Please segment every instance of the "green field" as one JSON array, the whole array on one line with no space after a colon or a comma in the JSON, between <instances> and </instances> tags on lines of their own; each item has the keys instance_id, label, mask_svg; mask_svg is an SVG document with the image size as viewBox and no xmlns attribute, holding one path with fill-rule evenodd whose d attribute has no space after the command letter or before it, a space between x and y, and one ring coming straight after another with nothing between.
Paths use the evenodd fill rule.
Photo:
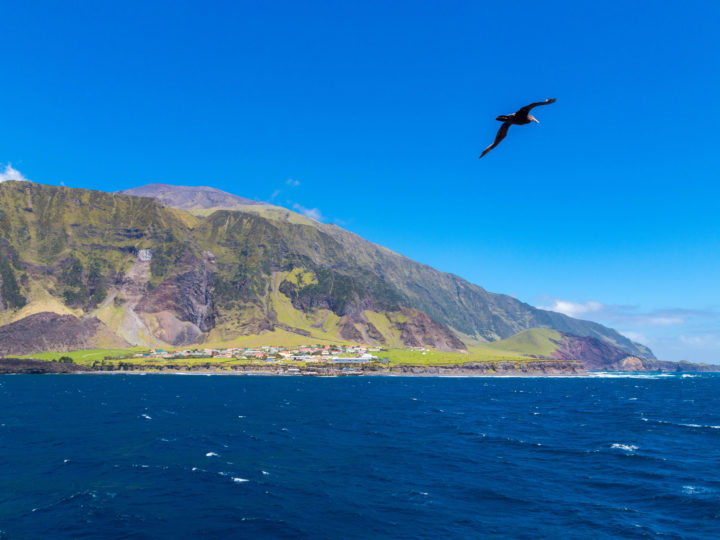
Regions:
<instances>
[{"instance_id":1,"label":"green field","mask_svg":"<svg viewBox=\"0 0 720 540\"><path fill-rule=\"evenodd\" d=\"M519 363L531 361L536 359L510 352L506 353L478 348L474 348L467 353L445 352L432 350L420 351L405 349L391 349L385 352L377 353L379 357L383 357L389 360L390 365L453 365L474 362L508 362Z\"/></svg>"},{"instance_id":2,"label":"green field","mask_svg":"<svg viewBox=\"0 0 720 540\"><path fill-rule=\"evenodd\" d=\"M101 361L107 358L120 359L131 358L135 354L145 353L149 352L149 348L135 347L126 349L90 349L67 352L46 352L20 356L24 358L50 361L58 360L62 357L68 357L72 358L73 362L82 365L91 365L97 361Z\"/></svg>"},{"instance_id":3,"label":"green field","mask_svg":"<svg viewBox=\"0 0 720 540\"><path fill-rule=\"evenodd\" d=\"M147 348L136 348L127 349L102 349L82 350L67 352L48 352L21 356L21 358L49 361L57 361L63 357L70 357L77 364L90 367L94 366L99 369L103 366L116 369L122 366L132 369L179 369L205 367L216 369L230 368L230 366L259 364L264 365L286 365L291 364L296 367L305 367L305 362L279 362L267 363L255 360L228 358L181 358L173 359L151 358L133 358L134 354L145 353L149 352Z\"/></svg>"},{"instance_id":4,"label":"green field","mask_svg":"<svg viewBox=\"0 0 720 540\"><path fill-rule=\"evenodd\" d=\"M374 353L380 360L387 360L389 365L454 365L472 362L504 362L523 363L541 358L550 359L557 346L555 342L561 339L561 334L553 330L543 329L530 329L498 342L480 344L472 347L466 352L444 352L431 349L419 350L400 348L391 348ZM76 364L99 367L104 362L107 367L117 367L121 362L126 369L142 368L147 369L209 367L220 369L241 365L264 363L253 360L220 358L191 358L166 359L133 358L134 354L149 353L149 348L135 347L126 349L103 349L81 350L70 352L46 352L22 357L49 361L58 360L64 356L70 357ZM272 334L272 338L287 337L291 343L276 343L268 336L247 336L236 341L244 341L243 346L282 345L290 347L302 344L312 344L319 341L316 337L310 338L288 333L281 330ZM291 365L304 368L304 363L290 362L273 362L264 365ZM216 344L215 348L225 348Z\"/></svg>"},{"instance_id":5,"label":"green field","mask_svg":"<svg viewBox=\"0 0 720 540\"><path fill-rule=\"evenodd\" d=\"M288 361L277 361L268 363L255 360L227 358L185 358L169 359L147 358L133 358L135 353L147 353L148 349L138 348L131 349L98 349L67 352L48 352L24 356L22 357L48 361L58 360L62 357L71 357L74 363L90 367L104 365L108 367L118 368L121 364L127 369L178 369L204 367L220 369L241 365L259 364L268 366L277 365L304 367L312 365L300 362ZM444 352L432 350L389 349L375 353L380 360L388 360L388 365L453 365L471 362L525 362L533 359L514 353L504 354L489 350L474 350L467 353Z\"/></svg>"}]
</instances>

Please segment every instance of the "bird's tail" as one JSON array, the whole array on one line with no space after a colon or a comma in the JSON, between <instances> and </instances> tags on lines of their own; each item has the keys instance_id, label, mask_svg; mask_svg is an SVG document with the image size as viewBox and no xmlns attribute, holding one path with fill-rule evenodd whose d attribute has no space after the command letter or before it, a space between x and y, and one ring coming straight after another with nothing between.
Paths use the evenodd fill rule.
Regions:
<instances>
[{"instance_id":1,"label":"bird's tail","mask_svg":"<svg viewBox=\"0 0 720 540\"><path fill-rule=\"evenodd\" d=\"M508 120L508 116L504 115L503 115L496 117L496 120L499 121L504 122Z\"/></svg>"}]
</instances>

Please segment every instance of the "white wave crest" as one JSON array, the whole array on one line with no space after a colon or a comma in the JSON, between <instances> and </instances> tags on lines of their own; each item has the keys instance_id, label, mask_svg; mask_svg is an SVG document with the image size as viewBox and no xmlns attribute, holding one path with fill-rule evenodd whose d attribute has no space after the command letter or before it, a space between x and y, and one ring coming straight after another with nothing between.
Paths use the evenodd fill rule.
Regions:
<instances>
[{"instance_id":1,"label":"white wave crest","mask_svg":"<svg viewBox=\"0 0 720 540\"><path fill-rule=\"evenodd\" d=\"M699 486L686 485L681 487L684 494L693 495L697 494L712 493L716 491L710 488Z\"/></svg>"},{"instance_id":2,"label":"white wave crest","mask_svg":"<svg viewBox=\"0 0 720 540\"><path fill-rule=\"evenodd\" d=\"M678 377L673 373L652 373L630 372L588 372L588 376L592 378L618 378L641 379L652 379L669 378Z\"/></svg>"},{"instance_id":3,"label":"white wave crest","mask_svg":"<svg viewBox=\"0 0 720 540\"><path fill-rule=\"evenodd\" d=\"M713 429L720 429L720 426L716 425L705 425L690 423L679 423L681 424L676 424L678 425L686 427L694 428Z\"/></svg>"},{"instance_id":4,"label":"white wave crest","mask_svg":"<svg viewBox=\"0 0 720 540\"><path fill-rule=\"evenodd\" d=\"M623 450L631 452L638 450L638 446L618 443L617 443L612 444L610 448Z\"/></svg>"}]
</instances>

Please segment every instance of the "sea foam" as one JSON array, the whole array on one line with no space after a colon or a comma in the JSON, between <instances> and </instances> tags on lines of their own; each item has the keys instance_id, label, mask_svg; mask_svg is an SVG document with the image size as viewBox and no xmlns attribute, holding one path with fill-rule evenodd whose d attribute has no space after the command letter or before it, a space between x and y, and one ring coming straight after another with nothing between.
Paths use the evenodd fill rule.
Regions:
<instances>
[{"instance_id":1,"label":"sea foam","mask_svg":"<svg viewBox=\"0 0 720 540\"><path fill-rule=\"evenodd\" d=\"M610 448L623 450L631 452L638 450L638 446L618 443L617 443L612 444Z\"/></svg>"}]
</instances>

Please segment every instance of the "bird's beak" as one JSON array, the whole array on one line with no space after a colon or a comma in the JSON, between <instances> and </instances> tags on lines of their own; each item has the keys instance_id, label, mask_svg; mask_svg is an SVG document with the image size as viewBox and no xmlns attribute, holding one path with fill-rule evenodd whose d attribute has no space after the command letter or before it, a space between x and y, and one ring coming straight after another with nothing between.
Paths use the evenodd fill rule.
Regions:
<instances>
[{"instance_id":1,"label":"bird's beak","mask_svg":"<svg viewBox=\"0 0 720 540\"><path fill-rule=\"evenodd\" d=\"M540 123L537 119L533 118L532 117L532 121L539 124Z\"/></svg>"}]
</instances>

